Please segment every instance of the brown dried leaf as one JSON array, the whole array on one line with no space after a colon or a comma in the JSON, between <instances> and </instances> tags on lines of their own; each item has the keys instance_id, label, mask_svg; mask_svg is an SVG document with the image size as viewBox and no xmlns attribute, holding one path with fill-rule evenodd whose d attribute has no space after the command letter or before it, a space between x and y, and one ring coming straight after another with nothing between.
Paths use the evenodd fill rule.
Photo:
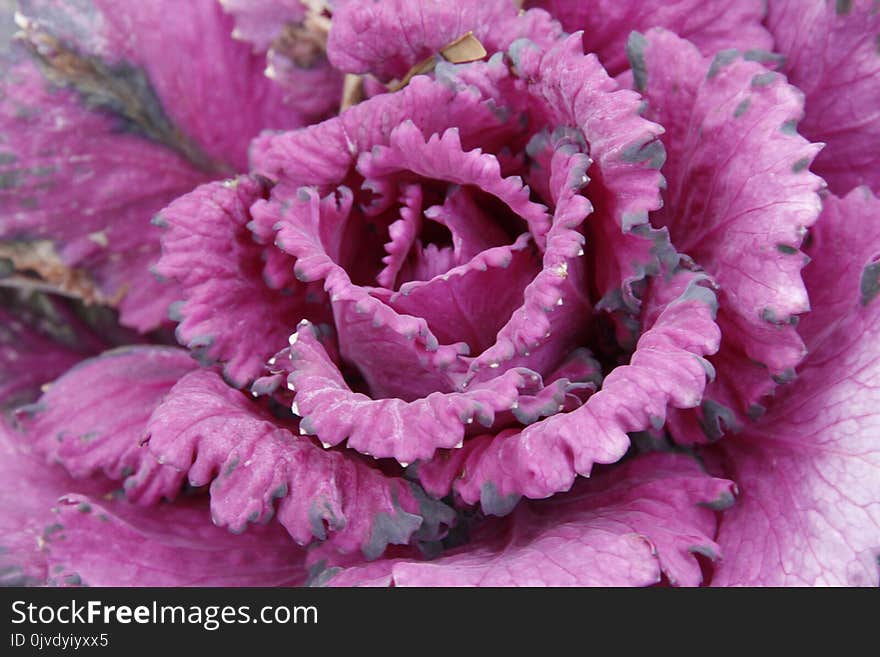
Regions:
<instances>
[{"instance_id":1,"label":"brown dried leaf","mask_svg":"<svg viewBox=\"0 0 880 657\"><path fill-rule=\"evenodd\" d=\"M124 291L120 291L113 300L103 296L89 275L84 271L69 267L63 263L50 241L46 240L26 241L0 241L0 259L8 261L11 265L13 273L0 279L0 286L31 291L38 291L62 295L80 300L87 304L116 305L124 295Z\"/></svg>"},{"instance_id":2,"label":"brown dried leaf","mask_svg":"<svg viewBox=\"0 0 880 657\"><path fill-rule=\"evenodd\" d=\"M435 56L428 57L411 68L402 80L394 80L387 84L388 90L392 92L397 91L405 87L414 76L430 72L435 68L438 56L451 63L457 64L480 60L486 56L487 52L481 42L474 35L470 30L443 47Z\"/></svg>"}]
</instances>

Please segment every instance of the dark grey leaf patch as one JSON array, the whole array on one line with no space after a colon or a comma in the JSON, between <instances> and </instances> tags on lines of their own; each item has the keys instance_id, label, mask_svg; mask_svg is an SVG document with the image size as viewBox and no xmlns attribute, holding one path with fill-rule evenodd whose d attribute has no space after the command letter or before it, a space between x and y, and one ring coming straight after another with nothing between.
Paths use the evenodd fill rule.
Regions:
<instances>
[{"instance_id":1,"label":"dark grey leaf patch","mask_svg":"<svg viewBox=\"0 0 880 657\"><path fill-rule=\"evenodd\" d=\"M860 282L861 304L866 306L874 300L880 292L880 255L875 261L867 265L863 270Z\"/></svg>"}]
</instances>

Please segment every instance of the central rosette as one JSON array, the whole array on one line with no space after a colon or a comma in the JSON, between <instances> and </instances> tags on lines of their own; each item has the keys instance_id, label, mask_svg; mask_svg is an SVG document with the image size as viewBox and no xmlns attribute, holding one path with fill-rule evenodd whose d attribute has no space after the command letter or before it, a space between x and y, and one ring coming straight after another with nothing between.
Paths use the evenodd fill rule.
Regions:
<instances>
[{"instance_id":1,"label":"central rosette","mask_svg":"<svg viewBox=\"0 0 880 657\"><path fill-rule=\"evenodd\" d=\"M584 322L552 322L550 312L565 304L565 289L582 288L583 267L574 261L584 240L570 227L572 253L553 253L554 262L545 262L551 219L546 206L533 200L520 175L506 175L496 155L464 148L457 127L428 137L409 119L393 129L382 142L369 144L357 153L343 183L328 190L321 185L297 188L295 197L282 188L273 193L273 201L253 211L258 223L280 226L276 243L298 260L293 271L301 281L323 280L330 299L342 359L357 369L374 397L415 400L436 392L462 391L487 368L507 370L523 362L517 356L535 359L528 351L553 342L541 362L542 368L557 366L574 344ZM539 313L547 319L539 323L529 314L515 315L528 299L535 306L534 292L527 288L541 275L545 264L556 267L542 287ZM590 316L589 301L580 294L568 298L582 318ZM513 346L512 336L520 346L519 353L498 353L499 334Z\"/></svg>"},{"instance_id":2,"label":"central rosette","mask_svg":"<svg viewBox=\"0 0 880 657\"><path fill-rule=\"evenodd\" d=\"M638 95L618 88L593 57L584 57L573 38L548 53L523 40L487 63L439 67L435 79L417 77L401 92L377 96L320 125L258 140L250 153L257 172L275 182L268 199L253 203L251 228L262 243L272 243L293 258L298 281L322 285L332 310L332 324L303 323L291 339L287 369L302 433L316 435L325 447L341 443L376 458L393 458L405 465L418 460L424 473L433 473L435 451L479 444L478 435L489 435L509 451L546 417L580 410L608 373L629 361L639 335L695 276L681 269L664 233L650 228L646 213L658 206L662 147L656 140L659 128L638 116ZM595 448L578 464L579 447L561 447L562 468L549 473L559 481L548 482L536 459L526 459L515 479L541 481L533 492L491 480L470 482L479 489L500 487L505 495L531 494L542 496L564 488L594 460L615 461L627 448ZM675 295L651 294L647 277L664 270ZM427 486L434 494L445 494L451 482ZM462 487L474 470L454 473ZM666 399L662 395L655 416L664 416Z\"/></svg>"}]
</instances>

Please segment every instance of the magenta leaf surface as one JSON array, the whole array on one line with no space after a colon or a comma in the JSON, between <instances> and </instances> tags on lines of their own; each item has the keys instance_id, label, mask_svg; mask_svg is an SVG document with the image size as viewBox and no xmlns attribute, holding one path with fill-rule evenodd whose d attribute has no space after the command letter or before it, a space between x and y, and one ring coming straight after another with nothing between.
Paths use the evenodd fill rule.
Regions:
<instances>
[{"instance_id":1,"label":"magenta leaf surface","mask_svg":"<svg viewBox=\"0 0 880 657\"><path fill-rule=\"evenodd\" d=\"M361 551L369 560L380 556L388 544L406 544L419 529L426 539L438 527L429 527L432 522L452 523L450 511L441 504L428 499L417 486L372 467L355 456L329 450L286 427L241 392L228 387L216 373L200 370L183 377L153 414L146 429L150 450L163 465L185 476L193 487L210 485L211 511L214 523L242 533L249 523L266 523L275 516L297 542L304 545L315 539L330 542L339 552Z\"/></svg>"},{"instance_id":2,"label":"magenta leaf surface","mask_svg":"<svg viewBox=\"0 0 880 657\"><path fill-rule=\"evenodd\" d=\"M740 0L734 3L717 0L555 0L527 0L526 7L543 7L559 20L568 32L583 31L585 52L595 52L610 73L616 74L628 68L625 49L631 31L643 32L655 27L666 28L696 45L704 55L710 56L720 50L734 48L742 50L771 50L773 39L762 23L766 4L760 0Z\"/></svg>"},{"instance_id":3,"label":"magenta leaf surface","mask_svg":"<svg viewBox=\"0 0 880 657\"><path fill-rule=\"evenodd\" d=\"M429 562L395 560L337 570L326 582L332 586L378 585L415 586L642 586L659 583L663 577L672 585L697 586L702 580L697 554L715 560L721 555L713 538L716 524L714 509L731 505L735 489L731 482L706 475L693 460L683 456L655 454L642 457L580 484L570 493L557 496L550 500L523 504L509 517L489 522L477 532L468 545Z\"/></svg>"},{"instance_id":4,"label":"magenta leaf surface","mask_svg":"<svg viewBox=\"0 0 880 657\"><path fill-rule=\"evenodd\" d=\"M843 199L828 197L808 252L814 260L804 271L813 309L801 325L810 354L798 370L797 382L782 389L764 417L744 433L718 444L725 469L743 491L738 503L722 517L718 540L726 556L712 581L716 585L781 586L877 586L880 579L877 563L880 548L880 449L877 439L880 423L880 358L877 347L880 330L880 301L877 297L880 248L880 200L864 187L855 189Z\"/></svg>"},{"instance_id":5,"label":"magenta leaf surface","mask_svg":"<svg viewBox=\"0 0 880 657\"><path fill-rule=\"evenodd\" d=\"M245 168L247 142L263 128L292 128L303 123L295 108L286 103L283 92L263 76L264 58L229 36L232 21L213 0L196 0L186 3L89 1L73 6L51 0L31 0L20 3L18 19L24 37L2 55L4 70L0 119L3 141L0 145L0 209L4 216L0 240L51 240L63 262L92 278L104 302L119 306L123 324L144 331L162 324L177 291L156 279L149 269L159 256L158 229L148 223L155 213L174 198L201 183ZM204 66L180 66L181 53L197 56ZM165 21L169 11L175 13L175 21Z\"/></svg>"},{"instance_id":6,"label":"magenta leaf surface","mask_svg":"<svg viewBox=\"0 0 880 657\"><path fill-rule=\"evenodd\" d=\"M695 47L667 31L653 30L645 37L635 33L629 43L634 66L643 68L644 78L637 81L648 102L647 116L664 125L667 160L663 170L668 182L663 209L653 219L668 229L676 249L697 261L719 283L719 321L724 337L717 361L718 378L709 390L699 414L690 414L676 423L680 439L688 441L712 439L742 423L750 409L775 388L775 379L785 379L806 353L795 326L798 316L811 308L800 274L807 258L798 250L808 227L814 223L822 206L817 192L823 184L808 168L819 147L795 133L793 126L803 114L803 96L781 76L728 50L711 59L702 57Z\"/></svg>"},{"instance_id":7,"label":"magenta leaf surface","mask_svg":"<svg viewBox=\"0 0 880 657\"><path fill-rule=\"evenodd\" d=\"M766 23L775 40L775 49L784 56L783 72L805 95L806 116L797 128L811 140L827 144L816 160L812 170L823 177L835 194L843 195L858 185L867 185L880 194L880 80L880 58L877 53L880 36L880 13L872 0L809 0L802 2L787 0L770 0Z\"/></svg>"}]
</instances>

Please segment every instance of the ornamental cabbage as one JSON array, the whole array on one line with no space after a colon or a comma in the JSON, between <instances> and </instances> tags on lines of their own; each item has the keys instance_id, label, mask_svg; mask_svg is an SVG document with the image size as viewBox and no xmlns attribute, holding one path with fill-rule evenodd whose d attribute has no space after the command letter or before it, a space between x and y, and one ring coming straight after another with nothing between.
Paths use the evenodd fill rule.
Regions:
<instances>
[{"instance_id":1,"label":"ornamental cabbage","mask_svg":"<svg viewBox=\"0 0 880 657\"><path fill-rule=\"evenodd\" d=\"M20 0L0 26L0 408L0 581L7 584L151 586L857 585L880 584L880 198L880 121L880 14L871 0L611 2L536 1L200 0L185 3L90 0Z\"/></svg>"}]
</instances>

